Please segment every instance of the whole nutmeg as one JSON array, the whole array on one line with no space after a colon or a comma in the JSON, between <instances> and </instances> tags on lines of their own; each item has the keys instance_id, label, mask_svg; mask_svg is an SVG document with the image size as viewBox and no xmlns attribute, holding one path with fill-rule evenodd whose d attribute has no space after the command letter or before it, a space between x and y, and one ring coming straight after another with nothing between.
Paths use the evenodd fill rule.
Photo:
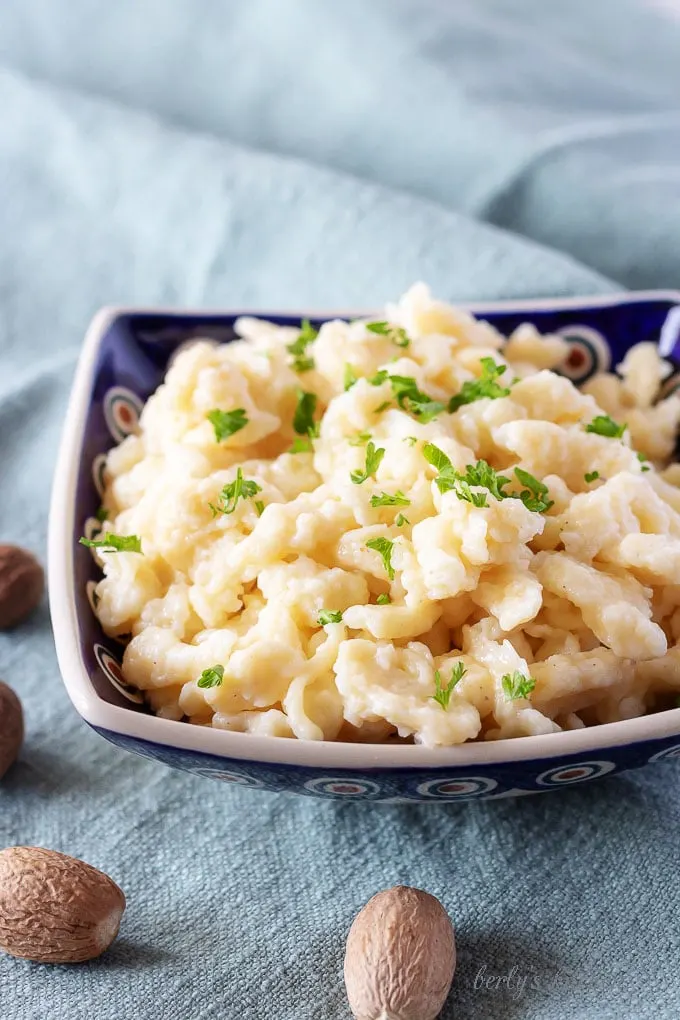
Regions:
<instances>
[{"instance_id":1,"label":"whole nutmeg","mask_svg":"<svg viewBox=\"0 0 680 1020\"><path fill-rule=\"evenodd\" d=\"M14 691L0 680L0 780L16 759L23 741L24 732L23 713L20 701Z\"/></svg>"},{"instance_id":2,"label":"whole nutmeg","mask_svg":"<svg viewBox=\"0 0 680 1020\"><path fill-rule=\"evenodd\" d=\"M449 992L455 969L456 953L453 927L446 911L434 896L414 888L398 886L379 893L371 898L354 920L347 939L344 972L345 981L350 1007L356 1020L434 1020L439 1014Z\"/></svg>"},{"instance_id":3,"label":"whole nutmeg","mask_svg":"<svg viewBox=\"0 0 680 1020\"><path fill-rule=\"evenodd\" d=\"M82 861L56 851L35 847L11 847L0 852L0 949L14 956L38 962L59 963L77 963L97 957L109 947L117 935L126 903L124 893L107 875Z\"/></svg>"},{"instance_id":4,"label":"whole nutmeg","mask_svg":"<svg viewBox=\"0 0 680 1020\"><path fill-rule=\"evenodd\" d=\"M19 547L11 545L0 545L0 630L11 628L23 620L40 602L44 589L44 573L41 565L30 552Z\"/></svg>"}]
</instances>

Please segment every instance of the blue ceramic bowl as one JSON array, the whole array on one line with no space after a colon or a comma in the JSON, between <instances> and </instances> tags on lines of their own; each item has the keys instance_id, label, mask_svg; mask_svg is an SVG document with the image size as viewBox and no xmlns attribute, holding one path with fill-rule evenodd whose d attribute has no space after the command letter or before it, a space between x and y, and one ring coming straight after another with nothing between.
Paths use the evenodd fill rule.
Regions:
<instances>
[{"instance_id":1,"label":"blue ceramic bowl","mask_svg":"<svg viewBox=\"0 0 680 1020\"><path fill-rule=\"evenodd\" d=\"M517 796L563 787L660 760L680 757L680 708L576 731L435 749L409 745L321 743L234 733L157 718L148 711L140 694L126 684L120 669L122 646L103 633L91 607L98 570L88 550L77 544L78 537L99 527L94 515L99 503L104 452L134 429L142 405L160 383L172 354L193 337L209 337L225 343L233 338L236 313L176 312L114 309L100 312L88 331L72 391L55 476L49 535L50 602L60 668L69 694L79 714L104 738L135 753L201 776L272 791L294 791L312 796L382 801L429 802ZM501 303L471 309L507 333L526 320L543 332L559 332L572 346L562 371L578 383L621 359L628 347L640 341L660 342L664 354L680 362L680 292L653 292L593 298ZM301 315L256 313L282 324L299 324ZM315 324L332 316L304 312ZM680 371L665 384L670 388L680 386Z\"/></svg>"}]
</instances>

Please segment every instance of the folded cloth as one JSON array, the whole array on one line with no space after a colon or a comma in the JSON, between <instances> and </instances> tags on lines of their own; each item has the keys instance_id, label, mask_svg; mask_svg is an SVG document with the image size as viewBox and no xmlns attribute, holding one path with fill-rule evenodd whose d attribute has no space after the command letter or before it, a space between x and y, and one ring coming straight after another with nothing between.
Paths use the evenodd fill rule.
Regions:
<instances>
[{"instance_id":1,"label":"folded cloth","mask_svg":"<svg viewBox=\"0 0 680 1020\"><path fill-rule=\"evenodd\" d=\"M28 732L20 760L0 786L0 845L41 844L81 857L111 874L129 898L120 937L104 958L71 968L38 966L0 956L1 1020L312 1020L348 1017L342 982L343 941L353 916L375 891L398 882L423 887L441 898L457 926L460 963L452 997L442 1017L596 1020L670 1020L679 1013L677 840L680 770L672 764L551 795L454 806L352 804L242 790L177 772L114 749L78 720L58 677L46 608L16 631L0 635L0 673L22 696ZM444 298L485 298L604 290L612 284L565 257L415 198L209 137L163 126L157 119L27 81L5 70L0 73L0 507L0 539L28 545L44 559L48 489L74 361L87 320L101 303L267 306L375 305L422 277Z\"/></svg>"},{"instance_id":2,"label":"folded cloth","mask_svg":"<svg viewBox=\"0 0 680 1020\"><path fill-rule=\"evenodd\" d=\"M106 95L223 137L337 168L411 192L511 229L568 253L629 287L676 287L680 278L680 59L680 4L675 0L572 0L568 4L531 0L343 0L339 3L298 0L250 0L246 3L199 0L147 0L141 17L138 0L121 0L105 5L92 0L5 0L0 5L0 57L42 78Z\"/></svg>"}]
</instances>

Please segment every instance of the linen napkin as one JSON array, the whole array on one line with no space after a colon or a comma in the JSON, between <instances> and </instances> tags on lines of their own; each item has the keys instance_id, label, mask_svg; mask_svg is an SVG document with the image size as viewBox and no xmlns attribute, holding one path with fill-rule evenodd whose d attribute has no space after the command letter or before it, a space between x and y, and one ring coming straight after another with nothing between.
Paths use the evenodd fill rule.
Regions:
<instances>
[{"instance_id":1,"label":"linen napkin","mask_svg":"<svg viewBox=\"0 0 680 1020\"><path fill-rule=\"evenodd\" d=\"M563 3L529 0L347 0L337 3L312 0L146 0L141 11L138 0L4 0L0 7L0 59L50 82L72 86L157 113L174 122L280 154L288 154L410 192L508 228L566 252L628 287L680 287L680 3L676 0L578 0Z\"/></svg>"}]
</instances>

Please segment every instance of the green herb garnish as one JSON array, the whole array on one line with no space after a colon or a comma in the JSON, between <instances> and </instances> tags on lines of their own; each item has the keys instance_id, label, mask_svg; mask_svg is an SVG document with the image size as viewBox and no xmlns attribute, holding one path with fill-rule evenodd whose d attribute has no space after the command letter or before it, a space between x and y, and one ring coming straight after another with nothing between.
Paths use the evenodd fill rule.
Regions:
<instances>
[{"instance_id":1,"label":"green herb garnish","mask_svg":"<svg viewBox=\"0 0 680 1020\"><path fill-rule=\"evenodd\" d=\"M303 373L312 369L315 367L314 359L306 353L306 348L318 337L318 332L311 324L308 319L301 320L301 328L298 338L293 342L286 345L287 350L293 357L291 363L293 370L299 373Z\"/></svg>"},{"instance_id":2,"label":"green herb garnish","mask_svg":"<svg viewBox=\"0 0 680 1020\"><path fill-rule=\"evenodd\" d=\"M447 455L438 447L434 444L427 442L423 448L423 455L428 463L435 467L439 473L446 472L453 472L454 470L451 462Z\"/></svg>"},{"instance_id":3,"label":"green herb garnish","mask_svg":"<svg viewBox=\"0 0 680 1020\"><path fill-rule=\"evenodd\" d=\"M242 429L248 424L248 420L245 409L238 408L232 411L223 411L218 409L214 409L208 412L206 416L207 420L213 425L216 441L221 442Z\"/></svg>"},{"instance_id":4,"label":"green herb garnish","mask_svg":"<svg viewBox=\"0 0 680 1020\"><path fill-rule=\"evenodd\" d=\"M305 354L306 348L318 337L318 331L313 327L308 319L301 320L300 332L296 340L286 345L287 350L296 357Z\"/></svg>"},{"instance_id":5,"label":"green herb garnish","mask_svg":"<svg viewBox=\"0 0 680 1020\"><path fill-rule=\"evenodd\" d=\"M133 535L126 536L105 532L104 537L94 540L88 539L84 537L79 538L79 543L89 548L101 549L107 552L131 552L142 553L141 540L139 536Z\"/></svg>"},{"instance_id":6,"label":"green herb garnish","mask_svg":"<svg viewBox=\"0 0 680 1020\"><path fill-rule=\"evenodd\" d=\"M216 687L222 685L224 674L224 667L218 664L212 667L205 669L197 681L197 686L202 689L206 689Z\"/></svg>"},{"instance_id":7,"label":"green herb garnish","mask_svg":"<svg viewBox=\"0 0 680 1020\"><path fill-rule=\"evenodd\" d=\"M235 480L225 485L220 492L218 504L208 503L214 517L221 513L227 515L233 513L240 498L244 500L252 497L261 491L261 486L254 481L243 478L242 469L238 466Z\"/></svg>"},{"instance_id":8,"label":"green herb garnish","mask_svg":"<svg viewBox=\"0 0 680 1020\"><path fill-rule=\"evenodd\" d=\"M468 484L486 488L498 501L509 497L503 490L505 486L510 483L510 479L505 476L498 474L485 460L481 459L474 465L467 465L464 479Z\"/></svg>"},{"instance_id":9,"label":"green herb garnish","mask_svg":"<svg viewBox=\"0 0 680 1020\"><path fill-rule=\"evenodd\" d=\"M536 680L531 677L525 677L520 671L515 671L511 674L504 674L501 681L503 691L507 700L514 700L527 698L535 688Z\"/></svg>"},{"instance_id":10,"label":"green herb garnish","mask_svg":"<svg viewBox=\"0 0 680 1020\"><path fill-rule=\"evenodd\" d=\"M515 474L520 483L526 487L518 494L504 492L511 479L498 473L484 460L479 460L473 465L467 465L464 473L457 471L446 454L432 443L426 443L423 448L423 455L428 462L437 469L438 475L435 481L441 492L454 491L458 498L471 503L478 508L488 507L486 494L472 491L472 487L486 488L498 501L509 498L520 498L525 506L532 511L541 512L550 508L554 503L545 497L548 495L548 487L522 468L515 468Z\"/></svg>"},{"instance_id":11,"label":"green herb garnish","mask_svg":"<svg viewBox=\"0 0 680 1020\"><path fill-rule=\"evenodd\" d=\"M486 495L482 493L473 493L470 489L470 484L463 475L454 468L449 458L442 450L432 443L426 443L423 448L423 455L428 462L437 469L438 475L435 481L441 493L453 490L459 499L467 501L480 508L487 506Z\"/></svg>"},{"instance_id":12,"label":"green herb garnish","mask_svg":"<svg viewBox=\"0 0 680 1020\"><path fill-rule=\"evenodd\" d=\"M410 521L405 516L403 513L398 513L395 519L395 524L398 528L404 525L410 525Z\"/></svg>"},{"instance_id":13,"label":"green herb garnish","mask_svg":"<svg viewBox=\"0 0 680 1020\"><path fill-rule=\"evenodd\" d=\"M258 500L254 503L258 516L261 516L264 510L265 506L264 501Z\"/></svg>"},{"instance_id":14,"label":"green herb garnish","mask_svg":"<svg viewBox=\"0 0 680 1020\"><path fill-rule=\"evenodd\" d=\"M435 693L432 698L439 703L444 710L447 709L450 701L451 695L455 687L465 674L466 670L462 662L458 662L452 669L450 680L446 686L442 685L441 675L439 670L434 671Z\"/></svg>"},{"instance_id":15,"label":"green herb garnish","mask_svg":"<svg viewBox=\"0 0 680 1020\"><path fill-rule=\"evenodd\" d=\"M321 610L318 617L318 622L320 626L324 626L328 624L332 624L342 622L343 614L341 611Z\"/></svg>"},{"instance_id":16,"label":"green herb garnish","mask_svg":"<svg viewBox=\"0 0 680 1020\"><path fill-rule=\"evenodd\" d=\"M433 399L419 389L416 380L412 377L390 375L387 370L383 369L367 380L372 385L377 386L389 380L395 397L399 406L410 413L423 423L431 422L439 414L446 409L446 405ZM390 404L387 402L375 410L383 410Z\"/></svg>"},{"instance_id":17,"label":"green herb garnish","mask_svg":"<svg viewBox=\"0 0 680 1020\"><path fill-rule=\"evenodd\" d=\"M518 480L525 488L519 493L519 497L528 509L535 512L543 512L548 510L554 505L554 501L548 499L549 491L547 486L541 482L528 472L520 468L515 468L514 473Z\"/></svg>"},{"instance_id":18,"label":"green herb garnish","mask_svg":"<svg viewBox=\"0 0 680 1020\"><path fill-rule=\"evenodd\" d=\"M96 512L95 516L98 521L102 523L108 519L109 515L109 511L103 507L101 505Z\"/></svg>"},{"instance_id":19,"label":"green herb garnish","mask_svg":"<svg viewBox=\"0 0 680 1020\"><path fill-rule=\"evenodd\" d=\"M636 455L641 464L643 465L641 469L642 472L646 472L651 469L649 464L647 463L649 459L645 453L639 452Z\"/></svg>"},{"instance_id":20,"label":"green herb garnish","mask_svg":"<svg viewBox=\"0 0 680 1020\"><path fill-rule=\"evenodd\" d=\"M406 436L408 437L404 437L403 441L408 443L410 446L414 446L417 442L417 437L411 436Z\"/></svg>"},{"instance_id":21,"label":"green herb garnish","mask_svg":"<svg viewBox=\"0 0 680 1020\"><path fill-rule=\"evenodd\" d=\"M460 406L471 403L483 398L496 399L510 395L510 389L502 386L496 381L506 370L506 366L495 362L492 357L485 357L479 360L483 371L478 379L464 382L459 393L450 399L448 406L449 412L455 412Z\"/></svg>"},{"instance_id":22,"label":"green herb garnish","mask_svg":"<svg viewBox=\"0 0 680 1020\"><path fill-rule=\"evenodd\" d=\"M385 321L366 323L366 329L371 332L380 335L388 337L397 347L406 348L410 345L410 339L407 334L405 329L393 326Z\"/></svg>"},{"instance_id":23,"label":"green herb garnish","mask_svg":"<svg viewBox=\"0 0 680 1020\"><path fill-rule=\"evenodd\" d=\"M373 495L370 500L371 507L390 506L405 506L410 505L411 501L405 496L401 490L397 490L393 495L383 492L379 495Z\"/></svg>"},{"instance_id":24,"label":"green herb garnish","mask_svg":"<svg viewBox=\"0 0 680 1020\"><path fill-rule=\"evenodd\" d=\"M382 403L373 410L373 413L380 413L387 409L391 406L391 401L387 400Z\"/></svg>"},{"instance_id":25,"label":"green herb garnish","mask_svg":"<svg viewBox=\"0 0 680 1020\"><path fill-rule=\"evenodd\" d=\"M586 483L590 483L596 480L600 477L599 471L595 470L584 474L584 479Z\"/></svg>"},{"instance_id":26,"label":"green herb garnish","mask_svg":"<svg viewBox=\"0 0 680 1020\"><path fill-rule=\"evenodd\" d=\"M306 437L296 437L293 442L289 452L292 454L304 453L309 452L313 452L313 445L310 436Z\"/></svg>"},{"instance_id":27,"label":"green herb garnish","mask_svg":"<svg viewBox=\"0 0 680 1020\"><path fill-rule=\"evenodd\" d=\"M317 426L314 420L314 414L316 410L318 396L312 392L306 392L302 390L297 390L297 404L293 419L293 427L295 432L304 436L315 435Z\"/></svg>"},{"instance_id":28,"label":"green herb garnish","mask_svg":"<svg viewBox=\"0 0 680 1020\"><path fill-rule=\"evenodd\" d=\"M391 604L391 599L389 594L383 593L378 595L376 599L376 604L381 605L387 605Z\"/></svg>"},{"instance_id":29,"label":"green herb garnish","mask_svg":"<svg viewBox=\"0 0 680 1020\"><path fill-rule=\"evenodd\" d=\"M395 573L391 560L394 542L383 537L367 540L366 547L379 553L382 558L384 566L390 580L394 579Z\"/></svg>"},{"instance_id":30,"label":"green herb garnish","mask_svg":"<svg viewBox=\"0 0 680 1020\"><path fill-rule=\"evenodd\" d=\"M503 499L502 486L508 483L509 479L497 475L485 461L478 461L476 465L467 465L465 475L455 469L447 455L439 448L430 442L423 446L424 458L438 470L438 476L435 480L440 492L454 491L458 498L471 503L480 509L488 505L485 493L471 492L470 485L477 485L489 488L498 499Z\"/></svg>"},{"instance_id":31,"label":"green herb garnish","mask_svg":"<svg viewBox=\"0 0 680 1020\"><path fill-rule=\"evenodd\" d=\"M302 374L315 368L315 361L311 356L302 355L294 357L291 363L291 366L296 373Z\"/></svg>"},{"instance_id":32,"label":"green herb garnish","mask_svg":"<svg viewBox=\"0 0 680 1020\"><path fill-rule=\"evenodd\" d=\"M621 438L627 427L625 423L620 425L607 415L598 415L590 423L585 426L585 431L591 433L610 438Z\"/></svg>"},{"instance_id":33,"label":"green herb garnish","mask_svg":"<svg viewBox=\"0 0 680 1020\"><path fill-rule=\"evenodd\" d=\"M355 470L350 473L351 481L355 484L361 484L369 478L374 476L385 454L385 448L377 448L373 442L369 441L366 448L365 461L365 467L364 471Z\"/></svg>"},{"instance_id":34,"label":"green herb garnish","mask_svg":"<svg viewBox=\"0 0 680 1020\"><path fill-rule=\"evenodd\" d=\"M358 380L358 377L355 373L353 368L350 364L346 363L344 369L343 383L344 391L348 391Z\"/></svg>"},{"instance_id":35,"label":"green herb garnish","mask_svg":"<svg viewBox=\"0 0 680 1020\"><path fill-rule=\"evenodd\" d=\"M349 442L351 446L361 446L365 445L371 438L371 433L368 431L362 431L352 438Z\"/></svg>"},{"instance_id":36,"label":"green herb garnish","mask_svg":"<svg viewBox=\"0 0 680 1020\"><path fill-rule=\"evenodd\" d=\"M388 377L398 404L403 409L410 413L424 424L433 420L446 409L446 405L433 399L418 388L415 378L396 375L392 375Z\"/></svg>"}]
</instances>

